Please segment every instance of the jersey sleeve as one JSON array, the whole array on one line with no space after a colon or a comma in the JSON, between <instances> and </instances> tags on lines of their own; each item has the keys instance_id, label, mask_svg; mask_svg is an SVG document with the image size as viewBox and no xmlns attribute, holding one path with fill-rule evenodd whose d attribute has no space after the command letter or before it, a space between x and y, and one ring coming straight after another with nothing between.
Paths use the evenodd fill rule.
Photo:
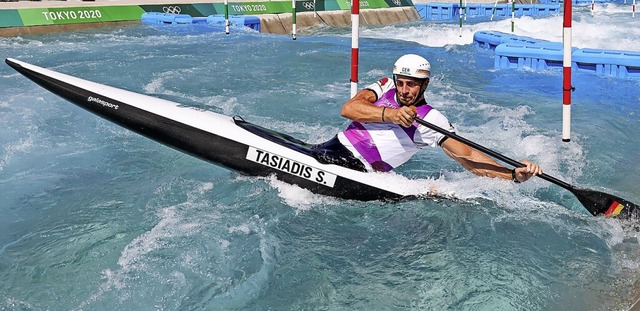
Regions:
<instances>
[{"instance_id":1,"label":"jersey sleeve","mask_svg":"<svg viewBox=\"0 0 640 311\"><path fill-rule=\"evenodd\" d=\"M435 147L441 144L447 136L438 132L427 127L422 125L418 125L418 131L420 135L415 135L418 136L415 141L418 146L423 147L429 146L431 147ZM444 115L435 109L431 109L427 114L424 119L426 121L450 132L455 133L454 127Z\"/></svg>"},{"instance_id":2,"label":"jersey sleeve","mask_svg":"<svg viewBox=\"0 0 640 311\"><path fill-rule=\"evenodd\" d=\"M394 87L394 81L386 77L385 77L371 84L364 88L373 91L376 95L376 100L378 100L385 93L389 90Z\"/></svg>"}]
</instances>

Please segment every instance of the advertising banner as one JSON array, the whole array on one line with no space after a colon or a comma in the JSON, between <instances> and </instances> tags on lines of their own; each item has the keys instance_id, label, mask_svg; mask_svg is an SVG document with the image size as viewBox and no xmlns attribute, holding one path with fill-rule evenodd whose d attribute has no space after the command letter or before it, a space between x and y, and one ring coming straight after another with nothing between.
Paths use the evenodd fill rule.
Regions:
<instances>
[{"instance_id":1,"label":"advertising banner","mask_svg":"<svg viewBox=\"0 0 640 311\"><path fill-rule=\"evenodd\" d=\"M140 20L143 13L148 12L159 12L175 14L187 14L193 17L205 17L211 15L221 15L225 13L224 3L198 3L194 4L135 5L108 6L65 7L47 8L11 9L0 10L0 27L13 27L69 24L103 22L130 21ZM260 1L258 2L229 2L229 15L250 15L291 13L291 1ZM296 12L330 11L341 10L351 10L351 0L307 0L295 2ZM413 5L411 0L360 0L360 9L374 9Z\"/></svg>"}]
</instances>

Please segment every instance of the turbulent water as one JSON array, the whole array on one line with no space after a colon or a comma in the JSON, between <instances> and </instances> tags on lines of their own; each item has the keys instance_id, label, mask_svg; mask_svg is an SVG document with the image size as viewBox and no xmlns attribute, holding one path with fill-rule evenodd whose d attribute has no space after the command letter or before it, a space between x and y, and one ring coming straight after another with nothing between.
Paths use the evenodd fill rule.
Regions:
<instances>
[{"instance_id":1,"label":"turbulent water","mask_svg":"<svg viewBox=\"0 0 640 311\"><path fill-rule=\"evenodd\" d=\"M636 284L640 279L640 244L634 224L590 216L570 192L538 178L521 185L471 175L437 149L426 149L392 175L381 178L415 188L426 187L455 198L394 203L349 201L319 196L270 178L245 177L186 155L109 123L55 96L3 65L0 69L0 283L0 310L626 310L639 295ZM0 39L0 57L11 57L98 82L245 119L313 143L329 139L348 123L338 112L349 96L351 29L319 26L300 34L295 42L288 36L263 34L236 28L227 36L221 28L202 25L164 26L134 25L110 28ZM360 45L360 88L389 73L394 59L405 53L420 53L432 62L433 77L426 95L430 103L448 116L460 135L511 157L539 162L550 175L580 186L613 194L640 203L640 81L597 76L587 72L575 73L571 143L561 143L562 79L561 71L493 70L493 52L471 44L474 31L486 30L510 31L510 20L490 21L478 19L466 21L461 31L457 22L419 22L383 27L362 27ZM631 15L631 4L598 5L593 17L586 7L575 8L573 45L582 48L637 50L640 29ZM515 19L515 34L561 42L562 16Z\"/></svg>"}]
</instances>

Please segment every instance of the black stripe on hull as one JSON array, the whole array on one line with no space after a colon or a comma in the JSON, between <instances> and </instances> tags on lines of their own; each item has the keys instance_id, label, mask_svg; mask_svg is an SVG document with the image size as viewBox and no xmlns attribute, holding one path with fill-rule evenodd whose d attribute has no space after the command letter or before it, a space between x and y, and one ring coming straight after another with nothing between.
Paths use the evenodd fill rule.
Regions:
<instances>
[{"instance_id":1,"label":"black stripe on hull","mask_svg":"<svg viewBox=\"0 0 640 311\"><path fill-rule=\"evenodd\" d=\"M319 194L347 199L351 199L367 201L372 200L397 200L403 197L395 193L355 181L341 176L337 176L334 186L328 187L304 178L253 162L246 159L249 146L243 143L226 138L144 110L59 80L35 71L23 67L6 59L7 64L40 86L86 110L125 128L158 142L193 156L244 174L254 176L267 176L274 173L279 180L292 184ZM87 100L90 96L118 106L117 110L109 105L103 105Z\"/></svg>"}]
</instances>

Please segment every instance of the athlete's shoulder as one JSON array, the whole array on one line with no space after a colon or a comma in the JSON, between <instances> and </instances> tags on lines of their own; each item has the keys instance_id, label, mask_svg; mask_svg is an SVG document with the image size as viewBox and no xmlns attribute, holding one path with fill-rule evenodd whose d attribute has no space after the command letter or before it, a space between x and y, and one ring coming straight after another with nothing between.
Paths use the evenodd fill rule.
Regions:
<instances>
[{"instance_id":1,"label":"athlete's shoulder","mask_svg":"<svg viewBox=\"0 0 640 311\"><path fill-rule=\"evenodd\" d=\"M379 97L386 92L391 89L395 87L393 80L387 77L384 77L366 87L366 89L368 89L374 92Z\"/></svg>"},{"instance_id":2,"label":"athlete's shoulder","mask_svg":"<svg viewBox=\"0 0 640 311\"><path fill-rule=\"evenodd\" d=\"M436 125L451 132L455 132L455 129L448 119L445 115L435 108L432 107L424 118L426 121Z\"/></svg>"}]
</instances>

